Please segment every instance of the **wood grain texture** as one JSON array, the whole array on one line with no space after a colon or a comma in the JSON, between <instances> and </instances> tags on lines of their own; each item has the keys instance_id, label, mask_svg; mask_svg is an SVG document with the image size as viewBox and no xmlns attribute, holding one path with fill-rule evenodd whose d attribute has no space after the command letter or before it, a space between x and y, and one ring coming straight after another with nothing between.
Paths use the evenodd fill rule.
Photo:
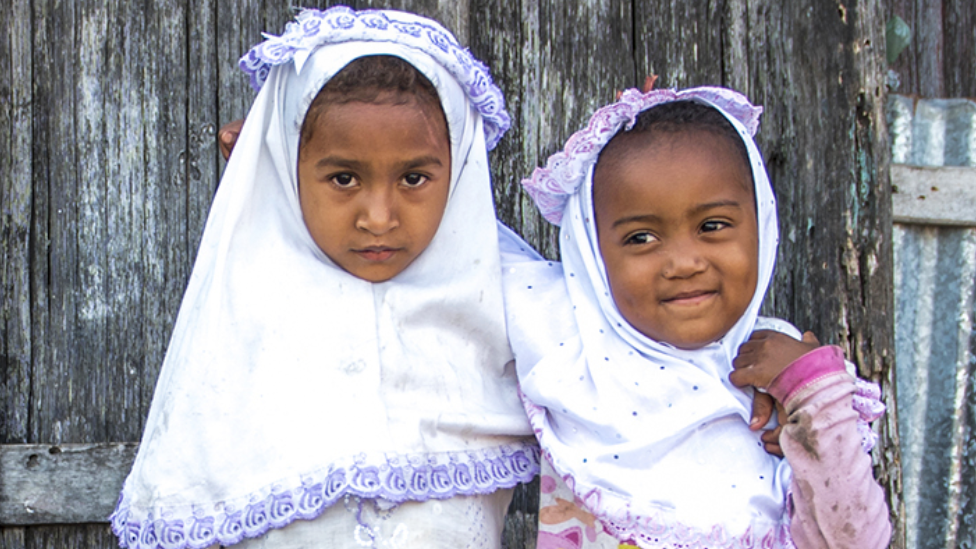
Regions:
<instances>
[{"instance_id":1,"label":"wood grain texture","mask_svg":"<svg viewBox=\"0 0 976 549\"><path fill-rule=\"evenodd\" d=\"M943 57L943 72L945 80L944 88L946 97L961 97L976 98L976 3L969 0L943 0L943 19L944 31L943 42L945 50Z\"/></svg>"},{"instance_id":2,"label":"wood grain texture","mask_svg":"<svg viewBox=\"0 0 976 549\"><path fill-rule=\"evenodd\" d=\"M0 124L0 253L4 259L0 271L0 300L3 304L0 314L0 443L26 441L29 421L29 394L32 351L31 300L31 232L33 192L31 186L31 133L32 129L31 110L32 93L30 32L18 23L31 15L22 3L4 3L0 8L3 33L0 39Z\"/></svg>"},{"instance_id":3,"label":"wood grain texture","mask_svg":"<svg viewBox=\"0 0 976 549\"><path fill-rule=\"evenodd\" d=\"M277 0L167 0L155 2L37 0L0 4L0 72L0 127L0 246L3 254L0 341L0 443L91 443L138 440L222 164L214 144L215 128L245 115L254 95L236 62L266 32L279 33L293 14L290 3ZM832 2L755 0L643 0L503 2L499 0L403 0L381 5L416 11L439 19L490 66L507 99L514 126L491 156L498 216L549 257L557 257L556 229L542 220L517 182L551 154L620 88L636 86L648 72L662 75L661 86L721 84L739 89L767 108L759 138L779 197L782 239L777 276L767 310L846 348L865 375L881 381L887 396L892 392L890 206L887 141L883 123L883 23L893 8L911 5L913 23L922 0ZM966 0L942 0L945 93L973 94L973 6ZM0 527L3 548L116 547L107 526L101 525ZM508 518L507 547L534 547L538 484L518 490ZM876 459L897 520L900 482L894 411L891 400ZM939 63L917 60L923 53L915 41L905 63L932 72ZM354 7L381 6L379 0L363 0ZM127 471L120 467L113 478L119 483Z\"/></svg>"},{"instance_id":4,"label":"wood grain texture","mask_svg":"<svg viewBox=\"0 0 976 549\"><path fill-rule=\"evenodd\" d=\"M931 98L967 97L976 99L976 3L969 0L890 0L885 3L885 20L895 15L904 19L912 30L911 42L890 67L899 76L900 84L896 93Z\"/></svg>"},{"instance_id":5,"label":"wood grain texture","mask_svg":"<svg viewBox=\"0 0 976 549\"><path fill-rule=\"evenodd\" d=\"M964 167L922 167L903 165L892 165L890 173L893 192L893 221L897 223L910 223L943 226L976 226L976 168Z\"/></svg>"},{"instance_id":6,"label":"wood grain texture","mask_svg":"<svg viewBox=\"0 0 976 549\"><path fill-rule=\"evenodd\" d=\"M114 509L124 478L119 472L128 470L135 459L137 443L107 443L103 444L35 445L0 445L0 524L24 525L104 522Z\"/></svg>"},{"instance_id":7,"label":"wood grain texture","mask_svg":"<svg viewBox=\"0 0 976 549\"><path fill-rule=\"evenodd\" d=\"M633 15L630 2L615 0L604 2L564 2L558 1L524 2L515 10L510 4L486 0L475 0L471 9L471 51L492 68L496 82L505 94L514 126L491 157L496 203L499 219L519 232L544 255L551 258L558 257L555 228L540 217L531 200L518 183L538 165L544 164L549 155L561 149L566 139L583 125L594 110L613 99L615 91L636 85L633 56Z\"/></svg>"}]
</instances>

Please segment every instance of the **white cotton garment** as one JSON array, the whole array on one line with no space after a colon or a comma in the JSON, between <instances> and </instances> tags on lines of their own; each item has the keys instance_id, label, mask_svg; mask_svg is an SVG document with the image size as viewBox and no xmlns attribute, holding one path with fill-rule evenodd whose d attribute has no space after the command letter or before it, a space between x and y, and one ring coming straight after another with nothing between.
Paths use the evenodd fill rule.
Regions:
<instances>
[{"instance_id":1,"label":"white cotton garment","mask_svg":"<svg viewBox=\"0 0 976 549\"><path fill-rule=\"evenodd\" d=\"M245 123L214 200L152 402L140 449L111 521L123 547L202 548L217 543L227 546L320 514L348 496L392 502L440 500L454 496L488 494L530 479L538 472L538 454L520 401L504 318L496 226L487 159L485 117L494 115L471 99L492 85L486 71L437 23L408 13L337 9L304 13L289 31L304 33L305 43L274 49L282 57L263 67L263 85ZM408 61L435 85L448 123L452 158L451 190L444 217L429 247L404 271L385 283L371 283L350 275L331 262L310 238L300 211L296 176L299 132L307 107L323 85L350 61L366 55L393 55ZM436 59L457 59L450 68Z\"/></svg>"},{"instance_id":2,"label":"white cotton garment","mask_svg":"<svg viewBox=\"0 0 976 549\"><path fill-rule=\"evenodd\" d=\"M551 172L522 183L531 188L542 181L549 216L560 216L562 265L519 256L521 244L511 233L502 233L507 315L525 404L545 457L581 502L618 540L634 542L644 548L697 547L791 547L785 505L790 473L786 462L765 452L759 433L748 430L753 393L735 387L727 380L738 349L757 326L758 313L773 273L778 237L775 199L760 155L751 136L759 114L743 97L723 89L704 88L684 91L625 92L620 102L597 111L587 129L571 137L557 164L550 161ZM759 232L758 283L747 311L722 339L693 352L649 339L630 325L615 307L598 244L592 204L592 173L599 152L620 128L629 126L640 111L674 100L693 100L715 107L726 116L746 144L753 173ZM781 321L765 321L762 326L800 335ZM561 327L538 327L552 318L566 319ZM753 114L753 119L740 120L728 110ZM734 103L735 109L722 109L719 102Z\"/></svg>"}]
</instances>

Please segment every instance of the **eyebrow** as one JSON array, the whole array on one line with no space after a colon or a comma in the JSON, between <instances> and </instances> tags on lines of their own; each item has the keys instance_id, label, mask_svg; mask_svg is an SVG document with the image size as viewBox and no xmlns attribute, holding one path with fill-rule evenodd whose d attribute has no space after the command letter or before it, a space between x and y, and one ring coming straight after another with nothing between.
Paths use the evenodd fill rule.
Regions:
<instances>
[{"instance_id":1,"label":"eyebrow","mask_svg":"<svg viewBox=\"0 0 976 549\"><path fill-rule=\"evenodd\" d=\"M713 202L702 204L697 206L693 209L693 213L700 213L709 210L722 207L732 207L740 209L742 208L739 202L732 200L719 200Z\"/></svg>"},{"instance_id":2,"label":"eyebrow","mask_svg":"<svg viewBox=\"0 0 976 549\"><path fill-rule=\"evenodd\" d=\"M338 166L353 169L360 169L364 165L362 161L332 155L324 157L316 163L316 167L320 168L327 165ZM431 155L426 155L410 159L404 162L400 166L400 170L407 170L419 167L432 165L439 166L443 166L442 162L438 157Z\"/></svg>"},{"instance_id":3,"label":"eyebrow","mask_svg":"<svg viewBox=\"0 0 976 549\"><path fill-rule=\"evenodd\" d=\"M693 208L691 213L698 214L710 210L723 207L731 207L741 209L742 207L740 203L734 200L720 200L698 205ZM611 229L628 223L639 222L659 222L662 217L652 214L641 214L639 215L629 216L617 220L612 224Z\"/></svg>"}]
</instances>

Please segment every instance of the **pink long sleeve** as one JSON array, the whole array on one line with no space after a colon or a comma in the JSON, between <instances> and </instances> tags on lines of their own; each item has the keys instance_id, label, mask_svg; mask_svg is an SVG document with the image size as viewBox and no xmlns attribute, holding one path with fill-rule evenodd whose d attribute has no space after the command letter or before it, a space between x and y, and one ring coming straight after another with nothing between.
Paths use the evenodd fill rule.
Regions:
<instances>
[{"instance_id":1,"label":"pink long sleeve","mask_svg":"<svg viewBox=\"0 0 976 549\"><path fill-rule=\"evenodd\" d=\"M790 532L798 549L819 548L881 548L887 546L891 533L888 510L881 488L873 478L870 457L863 451L856 424L858 414L852 407L852 396L855 391L854 379L845 372L843 355L838 347L821 347L805 355L793 363L776 378L768 389L771 395L784 404L788 417L780 438L781 447L793 470L792 491L790 505Z\"/></svg>"}]
</instances>

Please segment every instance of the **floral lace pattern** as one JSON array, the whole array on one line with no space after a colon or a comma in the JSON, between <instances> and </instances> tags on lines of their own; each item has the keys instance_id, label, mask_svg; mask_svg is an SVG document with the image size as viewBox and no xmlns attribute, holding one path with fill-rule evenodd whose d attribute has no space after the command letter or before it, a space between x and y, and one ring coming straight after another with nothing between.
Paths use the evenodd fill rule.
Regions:
<instances>
[{"instance_id":1,"label":"floral lace pattern","mask_svg":"<svg viewBox=\"0 0 976 549\"><path fill-rule=\"evenodd\" d=\"M855 377L855 385L856 389L853 398L852 406L858 414L857 425L858 432L861 437L861 444L865 453L869 453L876 445L879 436L871 429L870 423L882 417L886 409L882 401L880 388L877 384Z\"/></svg>"},{"instance_id":2,"label":"floral lace pattern","mask_svg":"<svg viewBox=\"0 0 976 549\"><path fill-rule=\"evenodd\" d=\"M532 480L539 472L539 449L531 443L469 452L386 456L381 464L369 463L363 455L356 456L347 464L337 464L305 477L295 486L277 484L240 500L223 502L211 507L197 506L190 508L156 508L147 516L133 517L124 487L118 506L109 519L122 547L133 549L203 549L213 544L232 545L244 539L261 536L271 528L281 528L298 519L311 520L348 495L396 502L444 499L460 495L486 494Z\"/></svg>"},{"instance_id":3,"label":"floral lace pattern","mask_svg":"<svg viewBox=\"0 0 976 549\"><path fill-rule=\"evenodd\" d=\"M536 168L531 177L522 181L522 185L533 199L543 216L551 223L559 225L570 195L574 194L582 183L604 147L621 128L631 129L638 114L660 104L681 100L700 100L718 107L742 123L752 136L757 131L762 108L754 106L742 95L729 89L713 87L699 87L680 91L664 89L642 93L636 89L629 89L623 92L618 101L597 110L588 122L587 127L573 134L566 143L563 150L552 155L548 160L545 168Z\"/></svg>"},{"instance_id":4,"label":"floral lace pattern","mask_svg":"<svg viewBox=\"0 0 976 549\"><path fill-rule=\"evenodd\" d=\"M397 19L395 12L372 10L356 11L344 6L336 6L326 10L306 9L297 16L296 21L288 23L282 36L265 35L266 41L255 46L239 61L240 68L250 76L251 84L257 91L263 86L272 67L286 63L309 53L319 46L358 40L399 43L425 52L442 65L455 77L482 115L484 122L487 147L492 150L511 124L501 91L494 85L487 67L472 56L470 52L459 44L450 32L432 21L416 18Z\"/></svg>"}]
</instances>

